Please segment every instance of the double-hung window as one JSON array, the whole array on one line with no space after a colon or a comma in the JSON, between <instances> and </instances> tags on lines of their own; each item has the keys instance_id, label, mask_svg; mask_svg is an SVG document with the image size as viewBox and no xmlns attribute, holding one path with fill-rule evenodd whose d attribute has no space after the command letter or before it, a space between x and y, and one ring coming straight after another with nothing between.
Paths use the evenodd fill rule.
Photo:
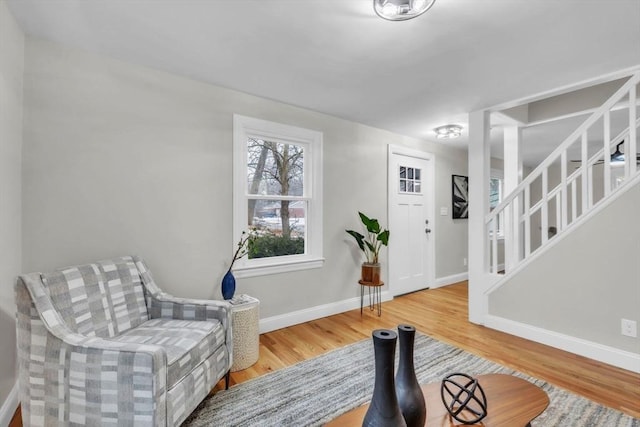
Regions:
<instances>
[{"instance_id":1,"label":"double-hung window","mask_svg":"<svg viewBox=\"0 0 640 427\"><path fill-rule=\"evenodd\" d=\"M234 114L234 176L233 180L234 196L233 228L234 242L238 242L243 231L253 234L248 256L236 262L234 272L238 278L320 267L322 262L322 132L315 131Z\"/></svg>"}]
</instances>

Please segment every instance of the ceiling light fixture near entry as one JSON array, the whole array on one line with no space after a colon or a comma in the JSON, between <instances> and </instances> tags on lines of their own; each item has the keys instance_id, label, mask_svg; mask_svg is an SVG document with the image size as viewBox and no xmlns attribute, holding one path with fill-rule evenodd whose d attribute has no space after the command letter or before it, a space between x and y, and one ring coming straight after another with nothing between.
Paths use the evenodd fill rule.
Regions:
<instances>
[{"instance_id":1,"label":"ceiling light fixture near entry","mask_svg":"<svg viewBox=\"0 0 640 427\"><path fill-rule=\"evenodd\" d=\"M446 125L435 128L434 131L436 134L437 139L452 139L460 137L462 130L462 126L452 124Z\"/></svg>"},{"instance_id":2,"label":"ceiling light fixture near entry","mask_svg":"<svg viewBox=\"0 0 640 427\"><path fill-rule=\"evenodd\" d=\"M412 19L426 12L435 2L435 0L373 0L375 12L382 18L393 21L398 21Z\"/></svg>"}]
</instances>

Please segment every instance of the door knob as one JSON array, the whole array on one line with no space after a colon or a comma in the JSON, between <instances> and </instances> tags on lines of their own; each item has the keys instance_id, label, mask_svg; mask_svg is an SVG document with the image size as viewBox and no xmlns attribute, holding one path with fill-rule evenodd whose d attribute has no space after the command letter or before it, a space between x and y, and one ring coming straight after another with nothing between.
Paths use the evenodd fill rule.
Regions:
<instances>
[{"instance_id":1,"label":"door knob","mask_svg":"<svg viewBox=\"0 0 640 427\"><path fill-rule=\"evenodd\" d=\"M425 229L425 233L427 233L427 234L431 232L431 229L427 228Z\"/></svg>"}]
</instances>

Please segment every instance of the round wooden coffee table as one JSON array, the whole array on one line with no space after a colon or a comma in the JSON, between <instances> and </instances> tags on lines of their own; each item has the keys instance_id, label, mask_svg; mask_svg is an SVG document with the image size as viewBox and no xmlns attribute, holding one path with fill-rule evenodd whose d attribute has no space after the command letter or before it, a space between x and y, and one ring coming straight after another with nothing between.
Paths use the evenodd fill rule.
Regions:
<instances>
[{"instance_id":1,"label":"round wooden coffee table","mask_svg":"<svg viewBox=\"0 0 640 427\"><path fill-rule=\"evenodd\" d=\"M543 412L549 404L549 399L546 393L538 387L523 379L509 375L499 374L489 374L476 376L485 393L487 401L487 416L478 424L472 426L495 427L511 427L528 426L530 422ZM441 382L421 386L425 397L427 413L426 427L452 427L461 425L449 415L442 401L440 391ZM332 427L345 426L361 426L369 405L365 404L344 414L327 424Z\"/></svg>"}]
</instances>

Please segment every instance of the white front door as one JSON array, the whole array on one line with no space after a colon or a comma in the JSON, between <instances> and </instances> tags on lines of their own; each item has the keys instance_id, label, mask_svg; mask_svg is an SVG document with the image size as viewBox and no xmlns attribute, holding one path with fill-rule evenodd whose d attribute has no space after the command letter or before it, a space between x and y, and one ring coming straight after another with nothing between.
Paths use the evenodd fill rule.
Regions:
<instances>
[{"instance_id":1,"label":"white front door","mask_svg":"<svg viewBox=\"0 0 640 427\"><path fill-rule=\"evenodd\" d=\"M411 292L432 286L435 279L434 262L434 196L434 162L432 154L402 147L389 145L388 172L389 181L388 186L389 226L390 233L389 244L389 288L393 296Z\"/></svg>"}]
</instances>

